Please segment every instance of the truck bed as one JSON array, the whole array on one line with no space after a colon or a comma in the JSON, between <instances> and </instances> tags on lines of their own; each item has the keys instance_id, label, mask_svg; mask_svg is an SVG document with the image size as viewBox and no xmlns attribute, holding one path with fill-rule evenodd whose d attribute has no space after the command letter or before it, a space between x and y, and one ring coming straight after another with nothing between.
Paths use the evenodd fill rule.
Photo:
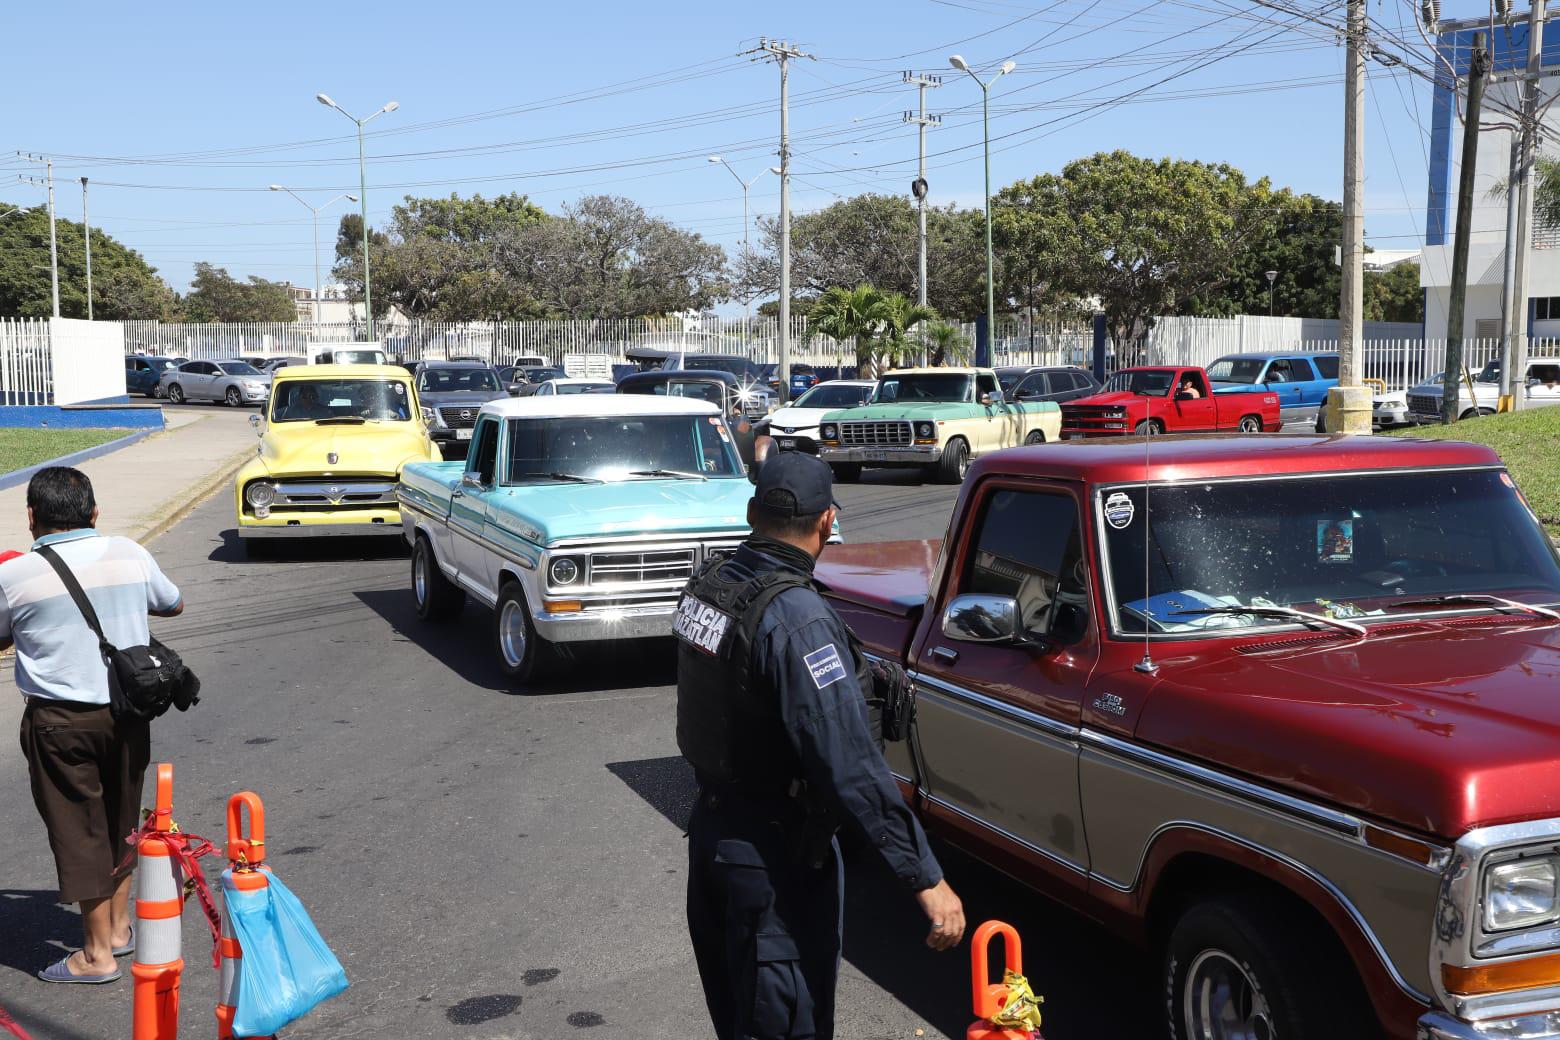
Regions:
<instances>
[{"instance_id":1,"label":"truck bed","mask_svg":"<svg viewBox=\"0 0 1560 1040\"><path fill-rule=\"evenodd\" d=\"M942 539L916 540L828 546L817 564L816 576L826 587L826 596L869 650L900 660L928 598L930 581L940 555Z\"/></svg>"}]
</instances>

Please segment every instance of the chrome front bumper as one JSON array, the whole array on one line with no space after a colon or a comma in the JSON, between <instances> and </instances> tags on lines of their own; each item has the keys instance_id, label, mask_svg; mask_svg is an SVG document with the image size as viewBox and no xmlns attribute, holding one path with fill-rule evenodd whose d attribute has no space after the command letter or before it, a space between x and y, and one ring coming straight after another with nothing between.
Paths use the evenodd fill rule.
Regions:
<instances>
[{"instance_id":1,"label":"chrome front bumper","mask_svg":"<svg viewBox=\"0 0 1560 1040\"><path fill-rule=\"evenodd\" d=\"M942 449L935 445L850 447L825 445L819 448L819 457L829 463L854 463L892 465L924 465L941 459Z\"/></svg>"},{"instance_id":2,"label":"chrome front bumper","mask_svg":"<svg viewBox=\"0 0 1560 1040\"><path fill-rule=\"evenodd\" d=\"M578 612L564 613L532 612L533 625L538 635L547 642L563 642L668 637L672 636L671 621L675 608L675 602L648 605L607 607L588 607Z\"/></svg>"},{"instance_id":3,"label":"chrome front bumper","mask_svg":"<svg viewBox=\"0 0 1560 1040\"><path fill-rule=\"evenodd\" d=\"M1426 1014L1418 1020L1418 1040L1539 1040L1549 1040L1560 1037L1560 1012L1545 1012L1532 1015L1467 1022L1438 1011Z\"/></svg>"},{"instance_id":4,"label":"chrome front bumper","mask_svg":"<svg viewBox=\"0 0 1560 1040\"><path fill-rule=\"evenodd\" d=\"M239 523L237 531L240 538L286 538L403 536L403 525L398 521L316 524L282 524L260 525Z\"/></svg>"}]
</instances>

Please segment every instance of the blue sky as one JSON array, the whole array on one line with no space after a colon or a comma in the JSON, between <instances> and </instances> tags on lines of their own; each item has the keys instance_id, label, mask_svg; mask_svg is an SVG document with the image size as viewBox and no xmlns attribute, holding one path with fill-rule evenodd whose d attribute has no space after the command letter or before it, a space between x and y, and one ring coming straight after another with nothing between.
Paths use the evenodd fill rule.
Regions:
<instances>
[{"instance_id":1,"label":"blue sky","mask_svg":"<svg viewBox=\"0 0 1560 1040\"><path fill-rule=\"evenodd\" d=\"M551 211L584 193L617 193L730 249L742 241L742 192L734 178L705 158L718 152L747 178L776 162L778 71L737 55L765 36L795 40L818 60L796 62L792 78L793 206L801 213L865 190L905 192L915 172L915 129L899 120L916 102L902 69L944 74L928 105L945 123L929 134L931 199L977 206L981 196L979 88L946 64L955 51L985 71L1011 55L1019 67L992 90L993 186L1062 167L1068 160L1107 148L1231 163L1255 178L1337 199L1341 191L1342 51L1321 27L1242 0L795 0L787 4L672 2L370 4L132 5L89 0L79 5L13 5L3 18L10 38L53 44L8 48L0 124L0 204L36 204L42 191L15 181L14 149L55 154L59 213L80 219L80 175L90 177L92 221L142 253L181 291L197 259L272 279L311 284L313 256L308 211L265 186L280 181L316 203L358 186L353 125L313 99L322 90L359 116L392 99L402 107L370 123L369 219L378 225L402 196L521 192ZM1430 108L1426 84L1373 64L1367 118L1367 239L1379 249L1421 245ZM1370 7L1381 32L1418 41L1405 0L1379 0ZM777 211L778 178L763 176L751 190L754 216ZM1342 5L1296 0L1295 6L1338 20ZM327 267L338 208L320 221ZM1478 14L1472 4L1444 3L1443 18Z\"/></svg>"}]
</instances>

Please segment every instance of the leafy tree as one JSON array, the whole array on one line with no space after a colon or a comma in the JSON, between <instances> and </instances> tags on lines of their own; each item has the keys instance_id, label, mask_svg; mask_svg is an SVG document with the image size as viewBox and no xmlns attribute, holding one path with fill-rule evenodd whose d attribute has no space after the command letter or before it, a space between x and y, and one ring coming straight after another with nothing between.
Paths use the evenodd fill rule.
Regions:
<instances>
[{"instance_id":1,"label":"leafy tree","mask_svg":"<svg viewBox=\"0 0 1560 1040\"><path fill-rule=\"evenodd\" d=\"M841 343L852 342L858 373L868 379L873 359L873 341L884 325L884 302L882 293L870 285L862 284L852 290L839 286L830 287L821 294L814 305L808 322L808 335L826 335Z\"/></svg>"},{"instance_id":2,"label":"leafy tree","mask_svg":"<svg viewBox=\"0 0 1560 1040\"><path fill-rule=\"evenodd\" d=\"M1365 320L1376 321L1422 323L1424 319L1424 295L1420 283L1420 270L1418 264L1404 262L1381 272L1367 272L1365 276Z\"/></svg>"},{"instance_id":3,"label":"leafy tree","mask_svg":"<svg viewBox=\"0 0 1560 1040\"><path fill-rule=\"evenodd\" d=\"M932 321L923 330L927 338L929 353L929 365L936 367L952 364L962 364L968 362L970 355L970 343L957 325L946 321Z\"/></svg>"},{"instance_id":4,"label":"leafy tree","mask_svg":"<svg viewBox=\"0 0 1560 1040\"><path fill-rule=\"evenodd\" d=\"M1059 295L1098 299L1117 348L1140 335L1157 315L1184 311L1228 285L1237 261L1270 218L1273 194L1266 179L1251 184L1232 166L1171 159L1151 160L1120 151L1098 154L1068 163L1058 175L1044 175L1004 188L996 205L1016 212L1027 248L1041 250L1036 263Z\"/></svg>"},{"instance_id":5,"label":"leafy tree","mask_svg":"<svg viewBox=\"0 0 1560 1040\"><path fill-rule=\"evenodd\" d=\"M629 199L610 196L590 196L564 208L562 215L501 232L495 251L497 266L550 312L569 318L599 319L647 316L704 309L727 296L724 250L649 214Z\"/></svg>"},{"instance_id":6,"label":"leafy tree","mask_svg":"<svg viewBox=\"0 0 1560 1040\"><path fill-rule=\"evenodd\" d=\"M882 323L878 336L880 348L875 359L877 363L887 362L894 365L906 364L919 355L920 343L918 338L912 338L912 331L916 326L936 320L938 316L934 309L917 304L901 292L883 293L879 312Z\"/></svg>"},{"instance_id":7,"label":"leafy tree","mask_svg":"<svg viewBox=\"0 0 1560 1040\"><path fill-rule=\"evenodd\" d=\"M1267 270L1277 271L1272 300L1274 314L1307 317L1337 317L1341 276L1334 253L1342 238L1342 207L1339 203L1306 194L1297 196L1286 190L1272 193L1268 220L1254 232L1238 259L1226 284L1185 303L1183 313L1217 315L1268 314L1269 303Z\"/></svg>"},{"instance_id":8,"label":"leafy tree","mask_svg":"<svg viewBox=\"0 0 1560 1040\"><path fill-rule=\"evenodd\" d=\"M205 262L196 262L191 292L182 299L182 309L185 320L195 322L291 322L296 320L297 312L287 285L251 275L246 282L234 278L224 269Z\"/></svg>"},{"instance_id":9,"label":"leafy tree","mask_svg":"<svg viewBox=\"0 0 1560 1040\"><path fill-rule=\"evenodd\" d=\"M117 320L146 319L167 320L174 317L176 295L139 253L131 250L100 229L92 229L93 316L98 319ZM48 208L40 206L0 217L0 315L39 317L52 315ZM63 317L86 318L85 244L81 224L57 217L56 225L61 311Z\"/></svg>"}]
</instances>

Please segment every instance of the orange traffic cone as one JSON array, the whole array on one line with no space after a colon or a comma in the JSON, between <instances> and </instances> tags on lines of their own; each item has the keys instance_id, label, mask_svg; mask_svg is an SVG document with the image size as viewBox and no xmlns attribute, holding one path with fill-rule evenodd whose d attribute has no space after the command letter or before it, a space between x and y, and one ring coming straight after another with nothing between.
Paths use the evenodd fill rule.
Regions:
<instances>
[{"instance_id":1,"label":"orange traffic cone","mask_svg":"<svg viewBox=\"0 0 1560 1040\"><path fill-rule=\"evenodd\" d=\"M994 920L983 923L974 933L971 952L973 1010L978 1019L967 1028L966 1040L1041 1040L1038 1030L1040 1022L1038 1006L1042 999L1034 995L1023 975L1021 942L1016 929L1004 922ZM989 949L991 938L1000 933L1004 941L1005 976L1002 984L990 982Z\"/></svg>"},{"instance_id":2,"label":"orange traffic cone","mask_svg":"<svg viewBox=\"0 0 1560 1040\"><path fill-rule=\"evenodd\" d=\"M233 1025L239 998L239 963L243 950L234 935L228 910L226 893L230 890L251 891L268 887L267 869L264 865L264 808L259 795L245 791L234 795L228 800L226 856L230 864L220 877L224 897L221 910L221 927L219 943L219 1001L216 1007L219 1040L234 1038ZM249 811L249 837L243 837L242 819L245 806Z\"/></svg>"},{"instance_id":3,"label":"orange traffic cone","mask_svg":"<svg viewBox=\"0 0 1560 1040\"><path fill-rule=\"evenodd\" d=\"M180 981L183 967L182 944L183 873L168 843L152 839L139 842L136 875L136 947L133 966L133 1040L176 1040ZM163 834L172 832L172 764L157 764L156 807L147 825L151 831Z\"/></svg>"}]
</instances>

